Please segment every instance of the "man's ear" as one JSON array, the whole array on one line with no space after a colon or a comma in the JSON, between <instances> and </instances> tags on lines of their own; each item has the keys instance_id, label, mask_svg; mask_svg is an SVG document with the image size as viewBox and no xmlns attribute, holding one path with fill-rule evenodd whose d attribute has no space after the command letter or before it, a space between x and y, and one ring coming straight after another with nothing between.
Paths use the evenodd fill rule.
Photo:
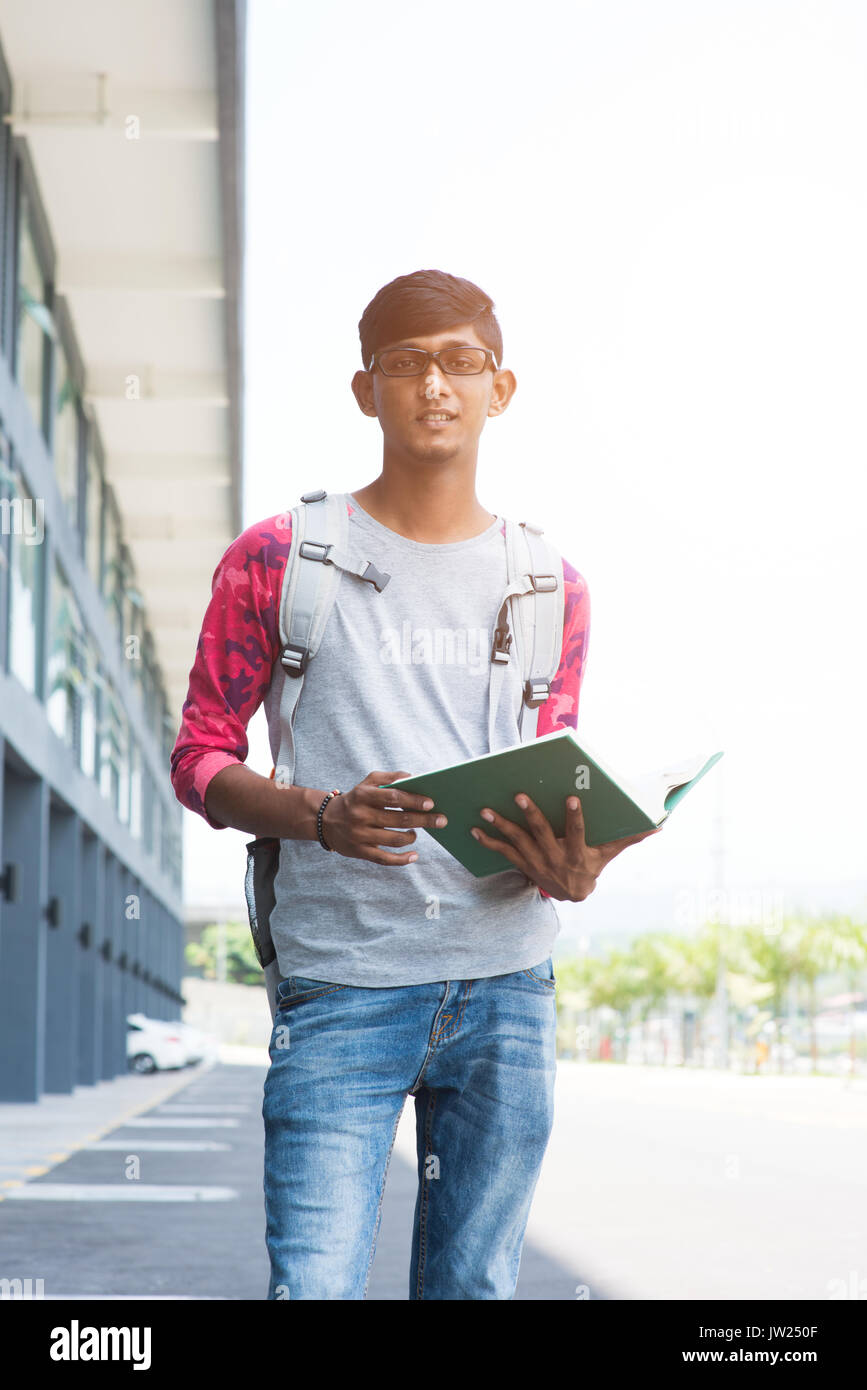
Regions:
<instances>
[{"instance_id":1,"label":"man's ear","mask_svg":"<svg viewBox=\"0 0 867 1390\"><path fill-rule=\"evenodd\" d=\"M517 382L514 374L509 368L495 372L490 404L487 414L493 416L500 414L506 409L517 387Z\"/></svg>"},{"instance_id":2,"label":"man's ear","mask_svg":"<svg viewBox=\"0 0 867 1390\"><path fill-rule=\"evenodd\" d=\"M376 417L377 413L373 398L373 386L371 374L363 370L358 370L351 380L351 387L360 409L367 415Z\"/></svg>"}]
</instances>

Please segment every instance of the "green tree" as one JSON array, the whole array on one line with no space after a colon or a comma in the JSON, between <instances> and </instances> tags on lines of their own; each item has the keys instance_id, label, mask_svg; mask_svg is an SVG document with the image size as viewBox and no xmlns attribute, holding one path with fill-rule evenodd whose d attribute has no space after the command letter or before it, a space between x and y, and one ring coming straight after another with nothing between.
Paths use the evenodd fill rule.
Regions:
<instances>
[{"instance_id":1,"label":"green tree","mask_svg":"<svg viewBox=\"0 0 867 1390\"><path fill-rule=\"evenodd\" d=\"M833 919L837 926L837 941L835 949L837 968L844 972L853 998L849 1009L850 1029L850 1071L854 1076L857 1060L857 1034L856 1029L857 1013L854 996L859 992L859 988L867 962L867 923L855 921L848 915L839 915Z\"/></svg>"},{"instance_id":2,"label":"green tree","mask_svg":"<svg viewBox=\"0 0 867 1390\"><path fill-rule=\"evenodd\" d=\"M628 1027L632 1010L637 1001L641 998L644 984L642 970L630 953L614 949L606 957L594 963L597 967L590 978L588 985L589 1004L591 1008L607 1007L618 1015L620 1026L625 1032ZM621 1061L624 1054L621 1050Z\"/></svg>"},{"instance_id":3,"label":"green tree","mask_svg":"<svg viewBox=\"0 0 867 1390\"><path fill-rule=\"evenodd\" d=\"M214 980L218 978L218 968L222 951L225 961L224 977L227 982L254 985L264 987L264 973L257 959L248 922L213 923L204 928L200 942L189 942L185 949L185 957L189 964L202 970L204 978Z\"/></svg>"},{"instance_id":4,"label":"green tree","mask_svg":"<svg viewBox=\"0 0 867 1390\"><path fill-rule=\"evenodd\" d=\"M668 933L650 932L634 938L630 945L630 956L636 968L640 992L634 1005L642 1024L646 1024L656 1011L667 1012L666 1006L674 987L675 978L673 964L677 957L677 947L674 939Z\"/></svg>"},{"instance_id":5,"label":"green tree","mask_svg":"<svg viewBox=\"0 0 867 1390\"><path fill-rule=\"evenodd\" d=\"M705 923L696 935L688 937L667 936L668 968L673 993L692 997L698 1004L698 1016L696 1024L696 1047L701 1048L703 1018L708 1003L716 992L719 970L721 931L720 923ZM686 1058L685 1017L683 1024L682 1056Z\"/></svg>"},{"instance_id":6,"label":"green tree","mask_svg":"<svg viewBox=\"0 0 867 1390\"><path fill-rule=\"evenodd\" d=\"M817 980L824 974L843 972L849 982L852 993L856 991L859 974L867 962L867 927L842 914L834 914L819 918L793 922L797 975L808 985L808 1009L812 1071L818 1071L818 1050L815 1026L815 1016L818 1008L817 993ZM857 1039L855 1032L855 1008L850 1010L850 1053L851 1069L854 1074L856 1057Z\"/></svg>"}]
</instances>

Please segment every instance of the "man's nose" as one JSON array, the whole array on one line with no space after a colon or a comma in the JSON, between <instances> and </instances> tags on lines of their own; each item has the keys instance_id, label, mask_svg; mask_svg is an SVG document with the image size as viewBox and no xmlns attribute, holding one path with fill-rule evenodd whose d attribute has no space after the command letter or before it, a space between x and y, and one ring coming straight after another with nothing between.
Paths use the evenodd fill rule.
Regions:
<instances>
[{"instance_id":1,"label":"man's nose","mask_svg":"<svg viewBox=\"0 0 867 1390\"><path fill-rule=\"evenodd\" d=\"M441 394L443 386L446 385L445 375L435 363L431 362L429 365L429 370L424 378L425 390L425 397L429 399L433 399Z\"/></svg>"}]
</instances>

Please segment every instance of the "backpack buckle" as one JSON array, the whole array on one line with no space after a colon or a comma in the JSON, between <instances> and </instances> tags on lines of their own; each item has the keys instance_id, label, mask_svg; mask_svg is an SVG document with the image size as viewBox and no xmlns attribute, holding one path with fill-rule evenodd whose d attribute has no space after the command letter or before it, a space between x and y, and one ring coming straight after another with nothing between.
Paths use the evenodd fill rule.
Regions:
<instances>
[{"instance_id":1,"label":"backpack buckle","mask_svg":"<svg viewBox=\"0 0 867 1390\"><path fill-rule=\"evenodd\" d=\"M299 553L301 557L310 559L326 563L330 563L328 560L328 554L332 547L331 544L320 543L305 540L301 542L299 549ZM312 553L317 551L322 553Z\"/></svg>"},{"instance_id":2,"label":"backpack buckle","mask_svg":"<svg viewBox=\"0 0 867 1390\"><path fill-rule=\"evenodd\" d=\"M358 576L362 579L373 584L379 594L383 591L390 579L391 575L379 571L372 562L368 561L363 572Z\"/></svg>"},{"instance_id":3,"label":"backpack buckle","mask_svg":"<svg viewBox=\"0 0 867 1390\"><path fill-rule=\"evenodd\" d=\"M557 590L557 580L555 575L551 574L543 575L531 575L530 578L535 592L551 592Z\"/></svg>"},{"instance_id":4,"label":"backpack buckle","mask_svg":"<svg viewBox=\"0 0 867 1390\"><path fill-rule=\"evenodd\" d=\"M298 677L306 671L309 661L309 650L305 647L295 647L287 645L281 655L281 664L289 676Z\"/></svg>"},{"instance_id":5,"label":"backpack buckle","mask_svg":"<svg viewBox=\"0 0 867 1390\"><path fill-rule=\"evenodd\" d=\"M549 697L551 689L550 681L538 678L525 681L524 696L525 702L529 708L536 708L544 703Z\"/></svg>"},{"instance_id":6,"label":"backpack buckle","mask_svg":"<svg viewBox=\"0 0 867 1390\"><path fill-rule=\"evenodd\" d=\"M510 655L510 649L512 642L512 635L506 626L497 626L494 631L494 635L491 652L491 663L509 663Z\"/></svg>"}]
</instances>

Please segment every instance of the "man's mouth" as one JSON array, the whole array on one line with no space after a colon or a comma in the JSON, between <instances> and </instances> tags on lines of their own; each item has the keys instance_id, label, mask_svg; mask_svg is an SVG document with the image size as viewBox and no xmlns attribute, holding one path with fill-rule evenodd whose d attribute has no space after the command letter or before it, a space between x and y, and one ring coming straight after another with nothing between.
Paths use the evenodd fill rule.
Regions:
<instances>
[{"instance_id":1,"label":"man's mouth","mask_svg":"<svg viewBox=\"0 0 867 1390\"><path fill-rule=\"evenodd\" d=\"M429 423L446 423L456 417L445 412L429 412L419 418L422 422Z\"/></svg>"}]
</instances>

